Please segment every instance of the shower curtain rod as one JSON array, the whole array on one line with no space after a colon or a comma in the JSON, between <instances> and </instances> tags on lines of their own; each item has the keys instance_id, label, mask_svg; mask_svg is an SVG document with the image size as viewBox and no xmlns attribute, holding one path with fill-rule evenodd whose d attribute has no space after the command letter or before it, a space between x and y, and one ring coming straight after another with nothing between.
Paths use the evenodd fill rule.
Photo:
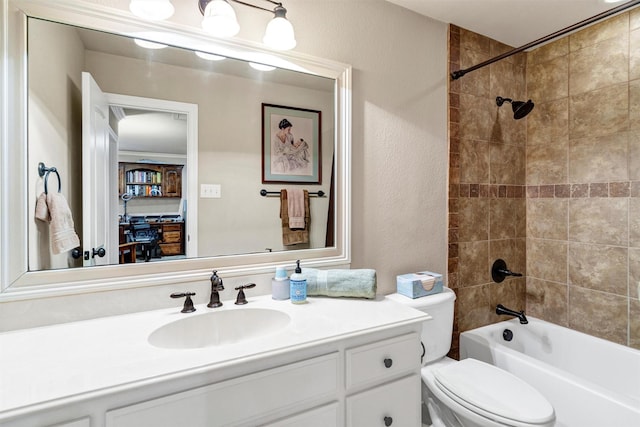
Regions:
<instances>
[{"instance_id":1,"label":"shower curtain rod","mask_svg":"<svg viewBox=\"0 0 640 427\"><path fill-rule=\"evenodd\" d=\"M586 26L640 4L640 0L633 0L606 11L565 28L517 48L473 66L466 69L458 70L451 73L452 80L456 80L470 72L508 57L521 52L525 50L538 45Z\"/></svg>"}]
</instances>

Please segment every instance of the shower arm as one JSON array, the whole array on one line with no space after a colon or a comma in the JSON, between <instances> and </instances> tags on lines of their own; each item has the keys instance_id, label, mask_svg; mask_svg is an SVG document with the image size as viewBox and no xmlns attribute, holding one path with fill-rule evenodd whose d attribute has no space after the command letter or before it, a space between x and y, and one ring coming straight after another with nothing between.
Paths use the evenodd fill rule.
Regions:
<instances>
[{"instance_id":1,"label":"shower arm","mask_svg":"<svg viewBox=\"0 0 640 427\"><path fill-rule=\"evenodd\" d=\"M452 80L456 80L470 72L491 64L533 47L591 24L640 4L640 0L633 0L606 11L572 25L517 48L504 53L500 55L468 68L451 72L451 76Z\"/></svg>"}]
</instances>

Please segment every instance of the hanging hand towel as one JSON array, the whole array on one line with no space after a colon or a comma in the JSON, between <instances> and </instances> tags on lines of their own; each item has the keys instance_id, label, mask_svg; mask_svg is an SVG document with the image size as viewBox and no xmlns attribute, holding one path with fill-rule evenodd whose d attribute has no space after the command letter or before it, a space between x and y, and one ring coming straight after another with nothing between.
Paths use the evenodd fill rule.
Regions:
<instances>
[{"instance_id":1,"label":"hanging hand towel","mask_svg":"<svg viewBox=\"0 0 640 427\"><path fill-rule=\"evenodd\" d=\"M286 189L282 189L280 193L280 216L282 225L283 245L287 246L299 244L309 243L310 213L308 191L304 190L303 192L304 208L304 228L300 229L292 229L289 216L288 194Z\"/></svg>"},{"instance_id":2,"label":"hanging hand towel","mask_svg":"<svg viewBox=\"0 0 640 427\"><path fill-rule=\"evenodd\" d=\"M289 228L293 230L298 229L305 229L305 194L304 190L296 188L287 189L288 206Z\"/></svg>"},{"instance_id":3,"label":"hanging hand towel","mask_svg":"<svg viewBox=\"0 0 640 427\"><path fill-rule=\"evenodd\" d=\"M74 223L70 209L66 200L61 193L43 193L37 198L35 216L39 220L49 222L49 226L51 245L53 254L58 254L72 250L80 245L80 241L74 229Z\"/></svg>"}]
</instances>

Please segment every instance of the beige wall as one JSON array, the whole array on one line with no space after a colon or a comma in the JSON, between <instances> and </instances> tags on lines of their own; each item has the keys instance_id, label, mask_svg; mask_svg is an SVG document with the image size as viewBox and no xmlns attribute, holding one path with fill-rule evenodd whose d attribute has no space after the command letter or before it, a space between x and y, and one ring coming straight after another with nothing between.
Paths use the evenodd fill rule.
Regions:
<instances>
[{"instance_id":1,"label":"beige wall","mask_svg":"<svg viewBox=\"0 0 640 427\"><path fill-rule=\"evenodd\" d=\"M526 53L513 57L473 72L450 85L451 162L449 276L458 296L455 333L501 320L494 312L497 302L518 310L525 309L531 315L625 345L640 349L640 304L637 299L640 270L640 168L637 159L640 148L640 10L635 9ZM488 38L452 26L450 32L451 69L465 68L499 54L504 48ZM495 95L535 101L534 111L520 122L501 116L511 110L507 104L499 111L495 105ZM504 258L512 270L525 273L527 278L509 278L500 285L490 281L490 264L498 257ZM500 186L495 189L495 184L506 183L503 199Z\"/></svg>"},{"instance_id":2,"label":"beige wall","mask_svg":"<svg viewBox=\"0 0 640 427\"><path fill-rule=\"evenodd\" d=\"M427 18L381 0L287 0L288 16L295 25L298 52L353 65L352 116L353 121L352 176L352 268L376 268L380 293L395 292L395 275L426 268L444 272L446 268L446 234L448 146L447 137L447 25ZM176 305L168 296L176 287L154 287L4 303L0 312L0 327L5 330L28 326ZM238 6L238 17L242 27L239 38L258 43L270 16ZM233 287L250 281L258 283L253 295L270 293L270 274L225 280L229 288L223 294L223 299L235 298ZM194 3L181 1L173 3L177 6L174 22L199 28L201 17ZM191 288L198 293L193 302L207 302L209 284L207 280ZM97 3L128 11L129 0L90 0ZM87 309L69 312L71 306Z\"/></svg>"},{"instance_id":3,"label":"beige wall","mask_svg":"<svg viewBox=\"0 0 640 427\"><path fill-rule=\"evenodd\" d=\"M61 191L68 201L76 224L76 230L80 237L82 232L81 187L81 130L81 75L84 59L84 48L75 31L60 25L46 24L46 31L43 26L29 26L29 51L39 53L30 57L28 73L30 87L28 105L30 119L28 132L29 140L28 153L29 192L29 212L34 212L37 196L44 191L44 180L38 176L38 163L42 162L49 167L56 167L62 182ZM48 224L29 217L29 247L39 249L29 251L29 270L61 268L79 264L67 254L53 255L50 246ZM48 181L49 190L58 191L58 181L55 174L50 174ZM39 31L45 31L42 35Z\"/></svg>"},{"instance_id":4,"label":"beige wall","mask_svg":"<svg viewBox=\"0 0 640 427\"><path fill-rule=\"evenodd\" d=\"M283 251L280 217L279 198L263 198L259 193L261 189L278 190L286 185L265 185L261 183L261 102L323 111L322 127L323 140L322 161L323 178L322 185L305 185L305 189L329 193L331 166L333 155L333 93L262 81L258 72L255 80L206 71L88 51L86 55L85 67L105 92L190 103L198 105L198 189L200 184L221 184L222 197L218 199L198 199L198 256L207 256L265 251L265 247ZM310 247L324 247L329 198L312 198L310 204L311 216ZM129 205L133 212L161 213L167 202L160 199L147 201L143 207L135 198ZM178 212L176 205L170 212Z\"/></svg>"}]
</instances>

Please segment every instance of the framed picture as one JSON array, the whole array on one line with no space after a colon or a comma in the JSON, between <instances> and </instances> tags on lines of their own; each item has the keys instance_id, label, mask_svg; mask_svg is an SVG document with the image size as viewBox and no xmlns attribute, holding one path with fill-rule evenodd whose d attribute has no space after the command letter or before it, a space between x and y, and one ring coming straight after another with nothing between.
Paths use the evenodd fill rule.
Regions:
<instances>
[{"instance_id":1,"label":"framed picture","mask_svg":"<svg viewBox=\"0 0 640 427\"><path fill-rule=\"evenodd\" d=\"M322 162L321 153L321 111L262 103L262 183L290 183L321 184L322 180L321 171Z\"/></svg>"}]
</instances>

